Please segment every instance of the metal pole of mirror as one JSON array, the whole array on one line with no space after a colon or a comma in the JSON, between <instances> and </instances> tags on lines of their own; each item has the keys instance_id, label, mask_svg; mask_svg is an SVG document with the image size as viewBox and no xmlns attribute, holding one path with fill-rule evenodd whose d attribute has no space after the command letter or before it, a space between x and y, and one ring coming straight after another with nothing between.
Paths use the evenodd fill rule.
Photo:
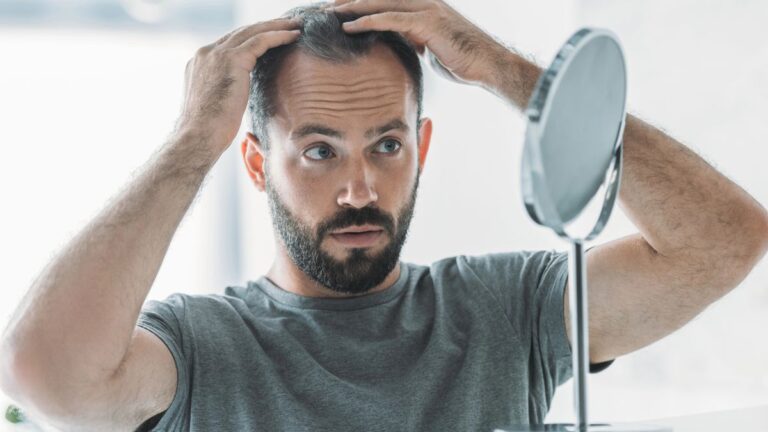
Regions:
<instances>
[{"instance_id":1,"label":"metal pole of mirror","mask_svg":"<svg viewBox=\"0 0 768 432\"><path fill-rule=\"evenodd\" d=\"M571 288L569 293L571 328L573 350L574 408L576 412L577 422L580 431L588 431L587 389L589 340L588 326L585 321L588 316L587 301L586 279L585 275L586 267L584 260L584 246L582 241L573 240L569 252L569 278Z\"/></svg>"},{"instance_id":2,"label":"metal pole of mirror","mask_svg":"<svg viewBox=\"0 0 768 432\"><path fill-rule=\"evenodd\" d=\"M615 35L608 30L585 28L578 31L566 41L549 67L541 75L526 109L527 124L521 169L521 183L525 208L533 221L552 230L570 243L568 258L569 303L574 387L574 404L577 420L574 424L555 424L513 425L508 431L647 432L671 432L670 428L646 425L620 424L589 424L588 395L589 351L587 274L584 244L598 235L607 224L618 194L622 164L622 140L626 117L626 68L622 49Z\"/></svg>"}]
</instances>

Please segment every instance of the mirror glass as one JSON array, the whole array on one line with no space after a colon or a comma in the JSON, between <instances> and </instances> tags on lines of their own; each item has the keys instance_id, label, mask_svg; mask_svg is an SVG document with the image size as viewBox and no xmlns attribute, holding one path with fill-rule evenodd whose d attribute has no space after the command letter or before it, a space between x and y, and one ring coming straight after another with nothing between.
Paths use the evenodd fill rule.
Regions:
<instances>
[{"instance_id":1,"label":"mirror glass","mask_svg":"<svg viewBox=\"0 0 768 432\"><path fill-rule=\"evenodd\" d=\"M603 199L613 198L616 191L609 188L602 196L598 193L611 179L612 171L620 169L620 144L625 117L626 89L626 67L621 48L610 32L603 30L582 29L569 39L550 66L542 75L526 111L528 119L523 158L523 196L530 215L538 223L560 231L579 216L596 196L601 198L598 208L604 207ZM589 230L598 224L592 219Z\"/></svg>"}]
</instances>

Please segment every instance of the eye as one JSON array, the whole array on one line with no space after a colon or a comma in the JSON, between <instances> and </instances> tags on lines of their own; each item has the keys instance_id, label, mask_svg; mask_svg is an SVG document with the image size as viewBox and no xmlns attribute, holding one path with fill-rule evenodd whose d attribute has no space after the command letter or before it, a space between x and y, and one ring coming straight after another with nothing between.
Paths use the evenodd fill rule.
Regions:
<instances>
[{"instance_id":1,"label":"eye","mask_svg":"<svg viewBox=\"0 0 768 432\"><path fill-rule=\"evenodd\" d=\"M327 159L333 154L329 147L325 145L320 145L311 148L307 150L304 154L313 160L322 160ZM311 156L312 154L317 156Z\"/></svg>"},{"instance_id":2,"label":"eye","mask_svg":"<svg viewBox=\"0 0 768 432\"><path fill-rule=\"evenodd\" d=\"M393 153L397 151L402 145L401 143L396 140L392 139L385 139L378 144L376 148L383 148L385 153Z\"/></svg>"}]
</instances>

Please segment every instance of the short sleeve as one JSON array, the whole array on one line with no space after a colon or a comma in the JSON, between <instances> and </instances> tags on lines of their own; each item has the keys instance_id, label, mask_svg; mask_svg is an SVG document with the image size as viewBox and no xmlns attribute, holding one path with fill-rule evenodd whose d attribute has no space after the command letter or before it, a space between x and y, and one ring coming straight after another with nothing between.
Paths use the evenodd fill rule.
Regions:
<instances>
[{"instance_id":1,"label":"short sleeve","mask_svg":"<svg viewBox=\"0 0 768 432\"><path fill-rule=\"evenodd\" d=\"M557 307L561 312L558 317L552 316L547 320L551 322L559 320L554 330L562 328L562 334L565 340L565 344L568 348L568 356L571 356L572 351L565 325L565 318L562 313L565 307L565 288L568 282L568 252L558 252L553 258L550 265L551 269L546 271L554 271L554 285L557 289L552 291L557 291L559 296L559 304L555 304L552 300L552 306L547 310L555 310ZM614 360L610 360L599 363L589 363L589 373L597 373L603 371L613 364ZM584 251L585 254L595 246L591 246ZM573 367L571 362L570 372L573 373ZM554 338L556 340L561 338L555 335ZM562 341L556 344L563 344Z\"/></svg>"},{"instance_id":2,"label":"short sleeve","mask_svg":"<svg viewBox=\"0 0 768 432\"><path fill-rule=\"evenodd\" d=\"M572 376L572 353L566 330L564 312L564 298L568 272L568 256L566 252L533 253L530 258L539 261L532 266L541 272L537 280L529 279L528 282L538 284L535 288L533 310L534 345L541 353L540 357L544 363L544 369L548 371L555 386L559 386Z\"/></svg>"},{"instance_id":3,"label":"short sleeve","mask_svg":"<svg viewBox=\"0 0 768 432\"><path fill-rule=\"evenodd\" d=\"M565 291L568 275L568 253L551 250L523 251L463 257L470 269L503 305L511 324L524 339L528 338L531 351L532 370L540 371L542 380L533 387L541 387L543 392L549 395L554 394L554 389L572 377L572 356L570 343L566 331L564 312L565 300ZM595 373L605 369L614 361L590 365L590 371Z\"/></svg>"},{"instance_id":4,"label":"short sleeve","mask_svg":"<svg viewBox=\"0 0 768 432\"><path fill-rule=\"evenodd\" d=\"M185 417L189 416L188 410L189 386L189 370L187 357L184 350L189 348L185 342L183 327L185 315L185 300L182 294L173 294L163 301L149 300L143 306L138 319L137 326L149 331L159 338L167 347L173 356L177 372L177 386L174 398L169 407L158 420L156 416L143 425L139 430L150 430L159 431L182 430ZM147 429L147 423L155 423L151 429Z\"/></svg>"},{"instance_id":5,"label":"short sleeve","mask_svg":"<svg viewBox=\"0 0 768 432\"><path fill-rule=\"evenodd\" d=\"M556 290L559 295L559 302L555 305L553 300L551 307L547 310L556 310L564 311L565 301L565 290L568 280L568 254L562 251L552 258L550 269L545 271L550 272L554 272L553 277ZM566 330L563 313L560 313L558 317L551 316L548 320L549 322L559 320L562 324L558 323L556 327L561 328L568 350L569 356L573 354ZM598 373L608 368L616 359L614 359L603 362L597 363L590 363L589 368L589 373ZM559 339L557 336L555 339Z\"/></svg>"}]
</instances>

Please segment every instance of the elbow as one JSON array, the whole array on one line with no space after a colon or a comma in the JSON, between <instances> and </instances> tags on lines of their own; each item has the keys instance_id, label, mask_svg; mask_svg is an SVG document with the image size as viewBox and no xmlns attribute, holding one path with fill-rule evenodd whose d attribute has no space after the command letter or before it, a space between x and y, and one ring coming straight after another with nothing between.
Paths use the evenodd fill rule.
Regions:
<instances>
[{"instance_id":1,"label":"elbow","mask_svg":"<svg viewBox=\"0 0 768 432\"><path fill-rule=\"evenodd\" d=\"M758 205L758 211L741 212L736 226L728 234L709 246L703 254L689 254L681 261L686 268L688 277L695 279L700 287L708 286L713 297L713 301L725 295L734 289L744 281L768 251L768 213Z\"/></svg>"},{"instance_id":2,"label":"elbow","mask_svg":"<svg viewBox=\"0 0 768 432\"><path fill-rule=\"evenodd\" d=\"M760 234L761 244L759 249L759 253L758 260L762 258L768 250L768 211L762 208L760 221L759 227L760 226L758 233Z\"/></svg>"},{"instance_id":3,"label":"elbow","mask_svg":"<svg viewBox=\"0 0 768 432\"><path fill-rule=\"evenodd\" d=\"M0 391L10 397L17 399L18 387L15 378L16 374L14 371L17 367L18 359L12 350L11 350L6 341L3 341L2 345L0 345Z\"/></svg>"},{"instance_id":4,"label":"elbow","mask_svg":"<svg viewBox=\"0 0 768 432\"><path fill-rule=\"evenodd\" d=\"M759 262L768 251L768 212L760 206L758 204L758 211L752 222L747 225L746 235L748 244L750 245L749 251L752 252L748 255L751 257L750 268Z\"/></svg>"},{"instance_id":5,"label":"elbow","mask_svg":"<svg viewBox=\"0 0 768 432\"><path fill-rule=\"evenodd\" d=\"M9 397L15 401L26 411L49 421L67 419L74 413L77 408L74 404L79 400L66 392L57 391L57 387L63 389L67 388L52 380L51 374L35 366L38 362L36 358L9 348L5 345L0 352L0 390Z\"/></svg>"},{"instance_id":6,"label":"elbow","mask_svg":"<svg viewBox=\"0 0 768 432\"><path fill-rule=\"evenodd\" d=\"M712 265L711 268L721 268L724 274L730 275L730 283L726 284L731 288L734 288L744 280L762 259L768 251L768 213L760 207L758 211L748 218L745 218L742 224L742 235L736 238L732 239L730 247L723 248L730 251L727 258L725 256L722 262ZM731 271L726 271L727 267Z\"/></svg>"},{"instance_id":7,"label":"elbow","mask_svg":"<svg viewBox=\"0 0 768 432\"><path fill-rule=\"evenodd\" d=\"M2 391L16 402L34 422L51 426L53 430L103 430L102 417L106 409L111 409L108 398L104 399L105 391L104 383L98 386L83 385L82 380L56 370L41 368L38 355L33 357L19 353L9 353L3 349L0 367L0 382Z\"/></svg>"},{"instance_id":8,"label":"elbow","mask_svg":"<svg viewBox=\"0 0 768 432\"><path fill-rule=\"evenodd\" d=\"M9 371L8 361L4 358L5 354L0 351L0 393L8 396L15 399L14 396L14 386L12 382L12 375Z\"/></svg>"},{"instance_id":9,"label":"elbow","mask_svg":"<svg viewBox=\"0 0 768 432\"><path fill-rule=\"evenodd\" d=\"M41 381L39 374L35 374L31 369L31 362L17 351L11 348L6 343L0 352L0 390L9 397L28 408L34 400L39 398L33 396L42 393L38 390L34 390Z\"/></svg>"}]
</instances>

